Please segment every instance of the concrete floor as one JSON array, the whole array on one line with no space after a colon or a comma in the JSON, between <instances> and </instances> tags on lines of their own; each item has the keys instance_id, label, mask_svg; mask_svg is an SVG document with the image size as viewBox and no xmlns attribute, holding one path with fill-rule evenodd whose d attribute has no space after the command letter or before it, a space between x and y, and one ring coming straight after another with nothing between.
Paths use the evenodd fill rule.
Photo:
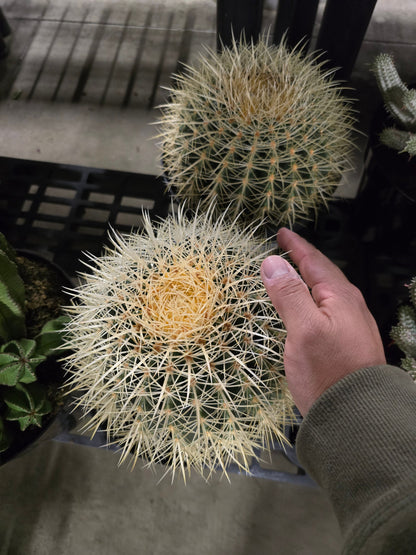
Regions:
<instances>
[{"instance_id":1,"label":"concrete floor","mask_svg":"<svg viewBox=\"0 0 416 555\"><path fill-rule=\"evenodd\" d=\"M156 119L154 106L163 101L164 94L159 86L166 85L179 60L191 62L204 44L215 45L215 0L167 0L155 3L143 0L118 0L116 4L101 0L4 0L2 6L14 30L9 58L0 69L4 78L0 82L0 155L149 173L159 172L158 149L151 138L156 131L148 124ZM117 456L112 452L69 444L50 442L0 469L0 555L119 555L261 555L271 553L287 555L335 555L340 552L341 536L331 507L324 493L316 489L234 475L229 483L216 477L208 484L194 474L185 487L179 480L172 485L168 479L158 484L162 469L152 472L138 468L132 472L126 467L117 468ZM379 0L353 76L360 87L361 106L375 106L375 89L368 71L368 65L378 51L394 52L403 77L414 81L416 6L414 0ZM356 176L345 192L350 197L358 185ZM363 115L361 125L365 131L368 116ZM268 2L272 14L274 2Z\"/></svg>"}]
</instances>

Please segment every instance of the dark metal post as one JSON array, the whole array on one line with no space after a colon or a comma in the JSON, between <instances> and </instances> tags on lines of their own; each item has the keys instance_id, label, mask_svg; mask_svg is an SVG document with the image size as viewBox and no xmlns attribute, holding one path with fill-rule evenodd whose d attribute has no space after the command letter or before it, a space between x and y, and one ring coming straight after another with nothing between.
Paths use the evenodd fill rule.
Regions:
<instances>
[{"instance_id":1,"label":"dark metal post","mask_svg":"<svg viewBox=\"0 0 416 555\"><path fill-rule=\"evenodd\" d=\"M5 16L4 15L2 8L0 8L0 37L4 38L11 34L11 29Z\"/></svg>"},{"instance_id":2,"label":"dark metal post","mask_svg":"<svg viewBox=\"0 0 416 555\"><path fill-rule=\"evenodd\" d=\"M325 57L328 58L330 65L337 68L336 77L343 80L348 79L352 71L377 0L327 0L319 34L316 48L325 52Z\"/></svg>"},{"instance_id":3,"label":"dark metal post","mask_svg":"<svg viewBox=\"0 0 416 555\"><path fill-rule=\"evenodd\" d=\"M8 48L4 40L4 38L11 34L11 29L4 14L2 10L2 8L0 8L0 59L4 58L7 56L8 52Z\"/></svg>"},{"instance_id":4,"label":"dark metal post","mask_svg":"<svg viewBox=\"0 0 416 555\"><path fill-rule=\"evenodd\" d=\"M292 48L299 44L301 41L305 48L308 46L311 38L319 2L319 0L279 0L278 9L273 37L273 43L279 44L286 32L286 44Z\"/></svg>"},{"instance_id":5,"label":"dark metal post","mask_svg":"<svg viewBox=\"0 0 416 555\"><path fill-rule=\"evenodd\" d=\"M264 0L217 0L217 48L220 50L223 46L227 47L231 46L233 37L238 40L243 32L247 41L257 42L261 29Z\"/></svg>"},{"instance_id":6,"label":"dark metal post","mask_svg":"<svg viewBox=\"0 0 416 555\"><path fill-rule=\"evenodd\" d=\"M296 8L299 0L279 0L274 29L273 36L273 40L274 44L279 44L285 34L287 34L292 25Z\"/></svg>"}]
</instances>

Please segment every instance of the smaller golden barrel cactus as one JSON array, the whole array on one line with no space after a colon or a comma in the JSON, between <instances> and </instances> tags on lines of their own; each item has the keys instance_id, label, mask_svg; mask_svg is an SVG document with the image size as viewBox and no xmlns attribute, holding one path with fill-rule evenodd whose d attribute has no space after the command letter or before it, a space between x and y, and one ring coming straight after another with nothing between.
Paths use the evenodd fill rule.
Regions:
<instances>
[{"instance_id":1,"label":"smaller golden barrel cactus","mask_svg":"<svg viewBox=\"0 0 416 555\"><path fill-rule=\"evenodd\" d=\"M402 367L409 372L416 382L416 276L410 281L409 290L411 304L402 306L400 307L398 317L398 324L392 328L391 337L406 356L402 360Z\"/></svg>"},{"instance_id":2,"label":"smaller golden barrel cactus","mask_svg":"<svg viewBox=\"0 0 416 555\"><path fill-rule=\"evenodd\" d=\"M174 85L170 90L170 101L163 106L159 123L163 166L168 180L179 199L185 199L193 206L208 207L215 199L218 214L227 210L231 219L239 215L248 222L260 220L278 225L291 225L296 221L305 220L332 196L344 171L350 168L351 132L353 125L352 109L339 84L331 79L331 71L323 71L323 64L297 50L289 51L285 45L269 46L264 36L256 45L238 42L219 53L209 50L202 56L198 67L187 67L182 75L176 76Z\"/></svg>"},{"instance_id":3,"label":"smaller golden barrel cactus","mask_svg":"<svg viewBox=\"0 0 416 555\"><path fill-rule=\"evenodd\" d=\"M179 467L185 480L187 470L194 468L202 474L221 468L226 474L229 463L236 463L244 470L249 471L249 457L256 456L256 449L267 448L272 440L285 441L282 428L292 417L292 403L284 378L282 356L285 332L267 296L259 274L259 266L265 254L264 243L254 237L254 228L243 230L221 219L214 221L211 211L188 218L181 211L154 226L146 216L144 230L125 236L113 234L111 247L100 257L91 257L91 273L83 274L84 281L75 292L73 306L69 309L71 320L67 327L67 346L72 352L65 362L70 373L69 388L78 393L78 403L92 418L86 423L89 430L106 429L109 441L122 447L121 462L131 453L133 466L139 456L151 464L161 462L174 472Z\"/></svg>"}]
</instances>

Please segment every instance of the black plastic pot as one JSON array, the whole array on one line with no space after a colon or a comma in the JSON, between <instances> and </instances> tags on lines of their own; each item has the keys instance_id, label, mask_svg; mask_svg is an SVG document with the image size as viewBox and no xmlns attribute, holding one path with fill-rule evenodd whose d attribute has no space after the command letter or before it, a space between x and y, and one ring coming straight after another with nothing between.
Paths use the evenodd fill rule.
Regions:
<instances>
[{"instance_id":1,"label":"black plastic pot","mask_svg":"<svg viewBox=\"0 0 416 555\"><path fill-rule=\"evenodd\" d=\"M17 423L8 423L8 425L14 428L15 435L9 448L0 454L0 466L5 464L26 453L45 441L50 440L72 428L75 424L74 418L63 411L63 401L56 395L53 411L48 415L44 417L43 426L40 428L33 426L22 432ZM64 370L56 357L50 356L36 368L37 382L57 392L64 380ZM60 285L62 291L62 287L72 287L73 285L70 279L61 268L40 254L36 252L24 250L18 250L18 256L46 265L52 272L56 280Z\"/></svg>"}]
</instances>

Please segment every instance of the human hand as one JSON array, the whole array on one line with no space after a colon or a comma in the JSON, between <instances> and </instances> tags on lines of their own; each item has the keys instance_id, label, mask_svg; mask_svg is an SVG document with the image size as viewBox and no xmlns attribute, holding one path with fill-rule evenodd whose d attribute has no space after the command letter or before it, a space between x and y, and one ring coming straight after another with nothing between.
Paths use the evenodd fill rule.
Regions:
<instances>
[{"instance_id":1,"label":"human hand","mask_svg":"<svg viewBox=\"0 0 416 555\"><path fill-rule=\"evenodd\" d=\"M360 368L386 363L382 342L376 323L368 309L360 291L348 281L340 269L318 250L298 235L286 228L281 228L277 236L279 247L290 254L291 259L298 267L303 280L291 265L281 257L273 255L264 260L261 267L261 275L268 294L287 330L284 358L285 371L289 387L296 405L304 417L314 402L323 392L342 378Z\"/></svg>"}]
</instances>

